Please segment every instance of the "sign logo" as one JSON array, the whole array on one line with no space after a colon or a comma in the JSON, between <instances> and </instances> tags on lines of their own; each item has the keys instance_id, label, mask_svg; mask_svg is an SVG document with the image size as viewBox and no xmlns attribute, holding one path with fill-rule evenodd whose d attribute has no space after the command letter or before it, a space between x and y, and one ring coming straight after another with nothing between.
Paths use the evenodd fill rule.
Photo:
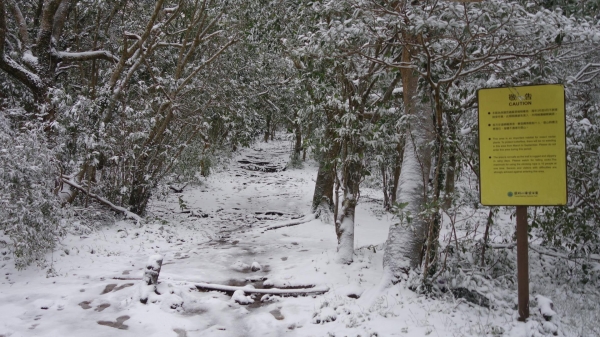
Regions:
<instances>
[{"instance_id":1,"label":"sign logo","mask_svg":"<svg viewBox=\"0 0 600 337\"><path fill-rule=\"evenodd\" d=\"M518 96L518 95L514 93L510 93L508 96L510 101L514 101L518 99L521 100L531 101L532 100L532 96L531 93L525 93L525 95L523 96Z\"/></svg>"},{"instance_id":2,"label":"sign logo","mask_svg":"<svg viewBox=\"0 0 600 337\"><path fill-rule=\"evenodd\" d=\"M513 192L511 191L509 191L507 195L509 196L507 197L512 197L513 196Z\"/></svg>"}]
</instances>

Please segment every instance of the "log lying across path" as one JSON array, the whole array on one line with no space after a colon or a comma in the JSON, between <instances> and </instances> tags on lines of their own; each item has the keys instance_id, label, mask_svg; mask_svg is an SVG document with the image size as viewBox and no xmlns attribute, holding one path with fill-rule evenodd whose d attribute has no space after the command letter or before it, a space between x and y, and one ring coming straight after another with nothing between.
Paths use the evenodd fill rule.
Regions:
<instances>
[{"instance_id":1,"label":"log lying across path","mask_svg":"<svg viewBox=\"0 0 600 337\"><path fill-rule=\"evenodd\" d=\"M276 224L273 224L269 226L264 229L265 231L294 226L306 223L312 221L316 219L316 215L314 214L309 214L299 219L295 219L288 221Z\"/></svg>"},{"instance_id":2,"label":"log lying across path","mask_svg":"<svg viewBox=\"0 0 600 337\"><path fill-rule=\"evenodd\" d=\"M248 287L241 287L224 285L203 283L194 283L193 285L200 290L209 290L220 291L228 293L232 293L238 290L242 290L244 293L251 294L264 294L284 296L297 296L320 295L325 293L329 291L329 288L325 286L321 286L309 288L283 289L276 288L262 289L256 289Z\"/></svg>"}]
</instances>

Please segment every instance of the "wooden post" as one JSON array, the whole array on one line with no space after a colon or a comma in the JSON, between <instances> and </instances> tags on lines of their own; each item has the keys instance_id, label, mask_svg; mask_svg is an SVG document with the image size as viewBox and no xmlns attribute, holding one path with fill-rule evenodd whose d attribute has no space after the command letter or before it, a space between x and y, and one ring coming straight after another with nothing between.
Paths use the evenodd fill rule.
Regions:
<instances>
[{"instance_id":1,"label":"wooden post","mask_svg":"<svg viewBox=\"0 0 600 337\"><path fill-rule=\"evenodd\" d=\"M146 262L146 267L144 275L144 282L147 285L157 285L158 281L159 274L162 266L163 258L161 255L153 255L149 257L147 264Z\"/></svg>"},{"instance_id":2,"label":"wooden post","mask_svg":"<svg viewBox=\"0 0 600 337\"><path fill-rule=\"evenodd\" d=\"M517 255L518 289L518 303L519 321L526 321L529 316L529 286L528 263L528 234L527 211L527 206L517 206L516 213L517 226L516 230L517 244Z\"/></svg>"},{"instance_id":3,"label":"wooden post","mask_svg":"<svg viewBox=\"0 0 600 337\"><path fill-rule=\"evenodd\" d=\"M140 289L140 303L146 304L150 295L150 293L155 292L156 294L156 287L158 283L158 279L162 264L163 260L162 255L153 255L149 257L147 262L143 277L143 283L144 283Z\"/></svg>"}]
</instances>

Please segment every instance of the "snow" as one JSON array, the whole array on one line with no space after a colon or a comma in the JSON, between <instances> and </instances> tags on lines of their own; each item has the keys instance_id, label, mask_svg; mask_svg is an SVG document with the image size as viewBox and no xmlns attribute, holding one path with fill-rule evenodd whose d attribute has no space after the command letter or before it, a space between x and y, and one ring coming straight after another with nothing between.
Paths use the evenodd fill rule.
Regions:
<instances>
[{"instance_id":1,"label":"snow","mask_svg":"<svg viewBox=\"0 0 600 337\"><path fill-rule=\"evenodd\" d=\"M243 290L239 289L233 293L232 300L233 301L239 304L247 304L254 303L254 301L251 297L247 296L245 296L245 292Z\"/></svg>"},{"instance_id":2,"label":"snow","mask_svg":"<svg viewBox=\"0 0 600 337\"><path fill-rule=\"evenodd\" d=\"M241 153L222 171L208 178L200 186L188 186L182 194L169 194L165 200L153 200L148 216L141 221L123 221L86 230L80 223L80 232L70 234L48 258L54 273L34 267L20 271L15 269L10 256L0 256L0 336L162 336L407 336L543 336L540 331L576 331L566 336L577 336L576 329L566 330L564 323L584 315L593 323L598 311L591 297L586 310L557 309L565 319L538 320L522 323L516 321L516 311L510 306L490 310L451 297L433 298L415 293L403 282L392 284L392 275L383 269L383 245L388 235L389 226L398 221L384 211L380 203L366 200L381 200L380 191L364 185L356 214L354 262L349 265L337 263L337 242L334 226L315 219L293 226L267 230L274 225L296 221L310 209L317 167L315 162L305 162L305 168L268 173L240 168L238 161L250 157L263 158L283 168L289 157L289 142L259 143ZM148 265L155 267L162 258L159 285L155 288L143 285L142 278ZM556 295L532 281L532 295L548 294L560 305L585 301L567 302L564 290L556 290ZM537 296L531 316L543 314L548 308L543 297ZM480 211L463 215L467 219L485 219L488 213ZM495 221L495 226L505 223L513 229L509 212ZM179 197L183 199L192 213L181 213ZM149 299L146 304L139 303L144 294Z\"/></svg>"},{"instance_id":3,"label":"snow","mask_svg":"<svg viewBox=\"0 0 600 337\"><path fill-rule=\"evenodd\" d=\"M536 298L538 305L539 310L542 315L543 316L548 319L548 318L552 318L557 313L553 310L554 306L552 302L553 301L548 298L541 295L536 295Z\"/></svg>"},{"instance_id":4,"label":"snow","mask_svg":"<svg viewBox=\"0 0 600 337\"><path fill-rule=\"evenodd\" d=\"M253 272L261 270L262 268L260 264L258 262L254 261L251 266L251 271L253 271Z\"/></svg>"},{"instance_id":5,"label":"snow","mask_svg":"<svg viewBox=\"0 0 600 337\"><path fill-rule=\"evenodd\" d=\"M25 63L31 66L37 66L38 64L38 58L33 55L31 51L32 50L26 50L23 54L22 58L24 63Z\"/></svg>"},{"instance_id":6,"label":"snow","mask_svg":"<svg viewBox=\"0 0 600 337\"><path fill-rule=\"evenodd\" d=\"M156 255L151 255L148 259L146 266L147 268L151 268L154 270L160 269L163 260L163 256L159 254L154 254Z\"/></svg>"}]
</instances>

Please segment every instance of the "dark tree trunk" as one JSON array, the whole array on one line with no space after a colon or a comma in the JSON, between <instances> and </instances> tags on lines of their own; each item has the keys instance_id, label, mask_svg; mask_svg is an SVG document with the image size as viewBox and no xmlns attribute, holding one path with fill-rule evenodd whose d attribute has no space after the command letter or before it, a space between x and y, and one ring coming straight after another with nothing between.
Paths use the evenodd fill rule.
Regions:
<instances>
[{"instance_id":1,"label":"dark tree trunk","mask_svg":"<svg viewBox=\"0 0 600 337\"><path fill-rule=\"evenodd\" d=\"M333 211L333 192L335 180L335 174L331 160L332 158L328 157L326 158L322 158L319 164L319 168L313 197L312 210L314 212L318 211L319 206L326 206L331 211Z\"/></svg>"},{"instance_id":2,"label":"dark tree trunk","mask_svg":"<svg viewBox=\"0 0 600 337\"><path fill-rule=\"evenodd\" d=\"M298 161L300 160L300 156L302 151L302 139L301 126L300 124L297 120L294 124L295 141L294 152L294 159Z\"/></svg>"},{"instance_id":3,"label":"dark tree trunk","mask_svg":"<svg viewBox=\"0 0 600 337\"><path fill-rule=\"evenodd\" d=\"M453 194L455 189L456 169L457 164L456 133L456 126L454 122L449 113L446 113L448 128L449 135L451 139L451 143L448 147L449 154L448 159L448 164L446 169L445 178L444 195L443 208L447 209L451 206Z\"/></svg>"},{"instance_id":4,"label":"dark tree trunk","mask_svg":"<svg viewBox=\"0 0 600 337\"><path fill-rule=\"evenodd\" d=\"M397 196L399 183L399 179L401 172L403 157L404 147L405 143L403 137L397 144L396 160L394 167L393 178L391 196L391 201L392 205L396 203Z\"/></svg>"},{"instance_id":5,"label":"dark tree trunk","mask_svg":"<svg viewBox=\"0 0 600 337\"><path fill-rule=\"evenodd\" d=\"M264 142L268 142L269 141L271 126L271 115L269 114L266 119L266 125L264 137Z\"/></svg>"},{"instance_id":6,"label":"dark tree trunk","mask_svg":"<svg viewBox=\"0 0 600 337\"><path fill-rule=\"evenodd\" d=\"M149 186L147 182L143 180L143 174L139 175L136 174L135 180L133 181L132 188L130 195L129 202L131 212L140 215L144 215L147 205L151 195Z\"/></svg>"},{"instance_id":7,"label":"dark tree trunk","mask_svg":"<svg viewBox=\"0 0 600 337\"><path fill-rule=\"evenodd\" d=\"M382 163L380 167L382 178L382 187L384 199L384 208L388 211L391 207L391 202L389 194L390 188L388 176L385 164Z\"/></svg>"}]
</instances>

